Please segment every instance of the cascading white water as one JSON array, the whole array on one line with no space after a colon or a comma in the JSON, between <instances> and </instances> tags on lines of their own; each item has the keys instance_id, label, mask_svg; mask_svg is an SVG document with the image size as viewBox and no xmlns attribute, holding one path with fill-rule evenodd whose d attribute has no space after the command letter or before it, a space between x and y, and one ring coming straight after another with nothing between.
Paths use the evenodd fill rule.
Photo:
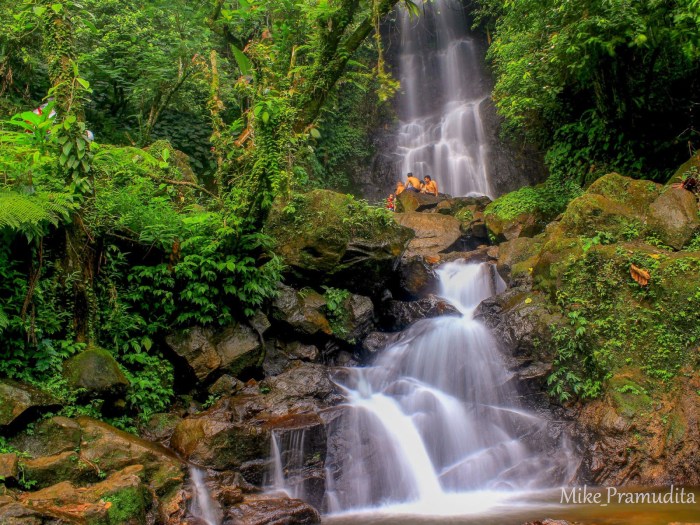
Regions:
<instances>
[{"instance_id":1,"label":"cascading white water","mask_svg":"<svg viewBox=\"0 0 700 525\"><path fill-rule=\"evenodd\" d=\"M283 432L272 430L271 435L271 464L264 484L268 490L275 492L282 492L293 498L306 499L306 489L303 477L298 475L303 469L307 434L304 428L287 430ZM289 477L286 472L297 473Z\"/></svg>"},{"instance_id":2,"label":"cascading white water","mask_svg":"<svg viewBox=\"0 0 700 525\"><path fill-rule=\"evenodd\" d=\"M419 321L406 330L398 342L383 351L373 367L349 369L342 386L346 389L348 403L342 417L335 419L329 430L327 508L332 512L413 503L413 511L435 512L439 507L444 513L456 493L463 504L467 492L481 490L497 491L520 490L556 486L568 481L576 465L566 445L547 449L543 442L547 421L519 408L515 391L494 340L488 330L472 317L474 310L483 299L503 290L504 284L491 264L448 263L439 270L443 297L451 301L463 314Z\"/></svg>"},{"instance_id":3,"label":"cascading white water","mask_svg":"<svg viewBox=\"0 0 700 525\"><path fill-rule=\"evenodd\" d=\"M489 96L488 86L484 85L477 44L468 32L469 25L460 2L456 0L436 0L423 5L424 12L419 18L411 17L405 8L399 12L401 32L399 63L399 76L402 88L398 107L401 123L398 132L396 154L399 160L400 177L411 171L421 179L429 174L437 181L440 191L455 196L474 194L493 196L488 177L488 143L484 130L480 107Z\"/></svg>"},{"instance_id":4,"label":"cascading white water","mask_svg":"<svg viewBox=\"0 0 700 525\"><path fill-rule=\"evenodd\" d=\"M191 516L197 518L207 525L219 525L222 519L221 512L218 505L212 498L206 485L205 474L203 470L193 466L189 468L190 476L190 480L192 487L192 498L189 511Z\"/></svg>"}]
</instances>

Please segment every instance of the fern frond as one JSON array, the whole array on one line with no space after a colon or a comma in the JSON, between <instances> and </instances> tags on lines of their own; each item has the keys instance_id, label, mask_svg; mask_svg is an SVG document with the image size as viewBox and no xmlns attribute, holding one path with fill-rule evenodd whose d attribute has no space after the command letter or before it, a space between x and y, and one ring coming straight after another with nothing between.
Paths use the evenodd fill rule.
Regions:
<instances>
[{"instance_id":1,"label":"fern frond","mask_svg":"<svg viewBox=\"0 0 700 525\"><path fill-rule=\"evenodd\" d=\"M38 195L29 195L7 190L0 192L0 229L5 228L26 232L33 230L47 222L55 226L62 220L66 220L74 206L70 196L60 194Z\"/></svg>"}]
</instances>

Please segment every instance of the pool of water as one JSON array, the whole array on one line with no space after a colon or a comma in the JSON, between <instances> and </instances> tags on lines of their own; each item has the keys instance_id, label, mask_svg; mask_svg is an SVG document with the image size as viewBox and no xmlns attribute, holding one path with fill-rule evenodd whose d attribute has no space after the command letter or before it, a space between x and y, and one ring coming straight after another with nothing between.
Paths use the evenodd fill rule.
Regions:
<instances>
[{"instance_id":1,"label":"pool of water","mask_svg":"<svg viewBox=\"0 0 700 525\"><path fill-rule=\"evenodd\" d=\"M589 503L580 503L582 495L580 488L576 494L578 503L574 503L571 498L562 504L562 490L506 495L502 493L478 492L451 495L429 506L422 502L419 506L409 505L391 506L324 517L323 523L329 525L519 525L529 522L548 518L575 522L582 525L661 525L700 524L700 488L683 488L683 499L679 487L673 487L673 496L666 496L671 488L616 488L617 494L607 489L589 489ZM654 495L660 502L665 495L669 503L645 503L645 497L651 502ZM624 502L637 500L641 502Z\"/></svg>"}]
</instances>

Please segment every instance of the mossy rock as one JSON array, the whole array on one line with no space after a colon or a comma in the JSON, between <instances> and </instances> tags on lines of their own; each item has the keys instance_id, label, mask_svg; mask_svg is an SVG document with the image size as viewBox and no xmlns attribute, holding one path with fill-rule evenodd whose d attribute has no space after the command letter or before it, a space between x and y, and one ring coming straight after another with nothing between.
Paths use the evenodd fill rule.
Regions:
<instances>
[{"instance_id":1,"label":"mossy rock","mask_svg":"<svg viewBox=\"0 0 700 525\"><path fill-rule=\"evenodd\" d=\"M666 185L668 186L682 182L686 176L693 175L696 177L700 177L700 152L698 152L679 167L674 174L669 180Z\"/></svg>"},{"instance_id":2,"label":"mossy rock","mask_svg":"<svg viewBox=\"0 0 700 525\"><path fill-rule=\"evenodd\" d=\"M627 232L634 230L640 231L645 221L644 216L630 206L596 193L586 193L571 202L562 216L561 225L568 235L578 235L588 237L593 237L600 232L605 232L611 234L617 239L623 239Z\"/></svg>"},{"instance_id":3,"label":"mossy rock","mask_svg":"<svg viewBox=\"0 0 700 525\"><path fill-rule=\"evenodd\" d=\"M325 284L367 295L383 289L412 235L410 230L399 225L393 220L392 213L382 208L374 208L347 195L325 190L315 190L309 193L296 195L290 202L276 200L265 225L265 231L275 239L276 251L288 266L292 278L317 285Z\"/></svg>"},{"instance_id":4,"label":"mossy rock","mask_svg":"<svg viewBox=\"0 0 700 525\"><path fill-rule=\"evenodd\" d=\"M69 386L74 389L83 389L92 395L107 398L119 398L124 396L130 383L111 353L101 348L95 347L90 347L65 362L63 366L63 374Z\"/></svg>"},{"instance_id":5,"label":"mossy rock","mask_svg":"<svg viewBox=\"0 0 700 525\"><path fill-rule=\"evenodd\" d=\"M612 201L629 207L637 213L642 214L646 214L651 203L661 194L662 186L651 181L645 180L638 180L623 176L617 173L611 173L601 177L592 183L586 193L591 194L600 195Z\"/></svg>"}]
</instances>

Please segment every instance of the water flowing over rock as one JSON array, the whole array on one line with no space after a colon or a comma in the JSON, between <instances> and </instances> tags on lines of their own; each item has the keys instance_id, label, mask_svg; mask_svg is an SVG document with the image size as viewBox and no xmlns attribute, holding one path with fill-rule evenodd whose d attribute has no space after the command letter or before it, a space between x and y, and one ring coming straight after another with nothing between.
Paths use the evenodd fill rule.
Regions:
<instances>
[{"instance_id":1,"label":"water flowing over rock","mask_svg":"<svg viewBox=\"0 0 700 525\"><path fill-rule=\"evenodd\" d=\"M425 509L456 501L449 494L480 490L506 490L550 487L569 481L578 467L564 435L550 436L547 421L523 409L495 340L484 326L473 318L475 309L482 300L503 291L505 286L491 263L469 264L455 262L446 264L438 270L442 297L453 305L457 314L418 321L403 333L386 339L389 346L379 353L373 365L366 368L339 369L336 379L345 391L347 403L324 413L327 440L325 509L331 512L411 503ZM298 478L314 464L309 458L305 431L276 435L272 442L273 462L272 485L298 497L309 498Z\"/></svg>"},{"instance_id":2,"label":"water flowing over rock","mask_svg":"<svg viewBox=\"0 0 700 525\"><path fill-rule=\"evenodd\" d=\"M488 98L488 86L483 75L479 74L481 58L477 42L467 34L468 23L461 8L447 0L438 0L424 7L424 12L417 20L404 10L400 11L401 49L399 59L400 80L404 93L400 101L399 112L402 122L398 132L397 156L402 176L410 172L422 179L426 175L431 175L438 183L440 191L455 196L462 196L472 193L491 195L492 191L488 176L488 154L489 146L482 117L484 103Z\"/></svg>"}]
</instances>

